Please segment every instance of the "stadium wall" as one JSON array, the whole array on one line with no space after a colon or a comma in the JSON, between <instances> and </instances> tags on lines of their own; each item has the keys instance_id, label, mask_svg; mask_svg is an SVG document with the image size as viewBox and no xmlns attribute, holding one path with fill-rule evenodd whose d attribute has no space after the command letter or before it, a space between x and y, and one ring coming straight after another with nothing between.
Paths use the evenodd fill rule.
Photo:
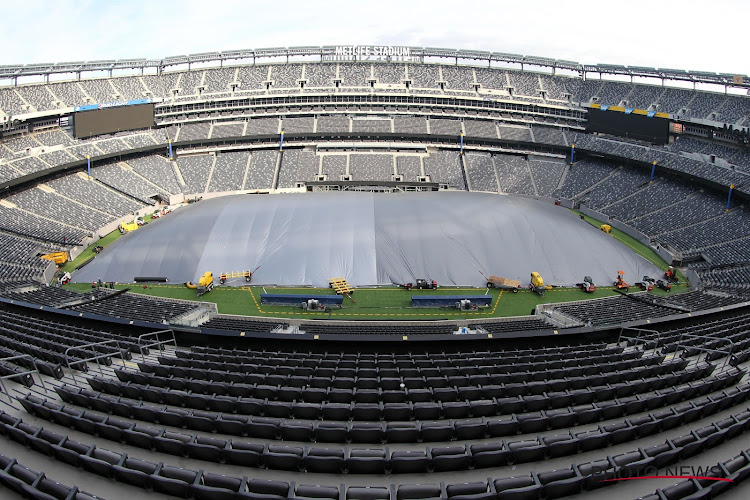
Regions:
<instances>
[{"instance_id":1,"label":"stadium wall","mask_svg":"<svg viewBox=\"0 0 750 500\"><path fill-rule=\"evenodd\" d=\"M70 260L74 260L76 258L83 252L85 248L88 248L85 246L76 246L72 248L71 248L69 252Z\"/></svg>"},{"instance_id":2,"label":"stadium wall","mask_svg":"<svg viewBox=\"0 0 750 500\"><path fill-rule=\"evenodd\" d=\"M636 239L653 250L665 261L670 264L675 260L675 255L662 245L653 246L651 238L637 230L618 220L612 219L607 215L585 206L581 205L579 210L586 215L606 223L632 237Z\"/></svg>"},{"instance_id":3,"label":"stadium wall","mask_svg":"<svg viewBox=\"0 0 750 500\"><path fill-rule=\"evenodd\" d=\"M696 288L700 286L701 282L699 274L693 269L688 268L690 269L686 269L685 274L688 281L692 287Z\"/></svg>"},{"instance_id":4,"label":"stadium wall","mask_svg":"<svg viewBox=\"0 0 750 500\"><path fill-rule=\"evenodd\" d=\"M605 214L592 209L583 204L579 206L579 211L588 216L596 219L603 222L609 223L609 216Z\"/></svg>"},{"instance_id":5,"label":"stadium wall","mask_svg":"<svg viewBox=\"0 0 750 500\"><path fill-rule=\"evenodd\" d=\"M613 227L623 232L636 239L642 243L646 245L651 245L651 238L643 233L616 219L610 219L608 223Z\"/></svg>"},{"instance_id":6,"label":"stadium wall","mask_svg":"<svg viewBox=\"0 0 750 500\"><path fill-rule=\"evenodd\" d=\"M155 206L147 206L140 209L133 214L129 214L113 221L101 227L95 232L96 238L101 238L105 236L118 228L118 225L132 221L136 216L145 216L153 212Z\"/></svg>"},{"instance_id":7,"label":"stadium wall","mask_svg":"<svg viewBox=\"0 0 750 500\"><path fill-rule=\"evenodd\" d=\"M534 195L527 195L523 194L511 193L516 197L532 199L545 202L554 203L560 201L562 206L566 208L573 208L573 204L569 200L565 200L567 205L563 205L562 201L558 198Z\"/></svg>"},{"instance_id":8,"label":"stadium wall","mask_svg":"<svg viewBox=\"0 0 750 500\"><path fill-rule=\"evenodd\" d=\"M50 261L43 273L42 278L46 284L50 283L54 277L57 271L57 266L54 261Z\"/></svg>"},{"instance_id":9,"label":"stadium wall","mask_svg":"<svg viewBox=\"0 0 750 500\"><path fill-rule=\"evenodd\" d=\"M673 263L677 256L661 245L654 249L660 256L663 259L668 263Z\"/></svg>"},{"instance_id":10,"label":"stadium wall","mask_svg":"<svg viewBox=\"0 0 750 500\"><path fill-rule=\"evenodd\" d=\"M257 192L267 194L272 191L281 192L281 190L275 190L263 189L259 190L255 189L246 189L240 190L214 192L182 193L171 195L169 199L170 204L178 204L190 199L200 198L203 200L207 200L220 197L241 194L254 194ZM298 189L294 189L293 192L303 192L303 190ZM287 189L282 191L288 192L291 190Z\"/></svg>"},{"instance_id":11,"label":"stadium wall","mask_svg":"<svg viewBox=\"0 0 750 500\"><path fill-rule=\"evenodd\" d=\"M653 246L651 238L632 227L616 219L610 219L609 224L613 227L625 233L651 248L665 261L670 264L675 260L675 255L662 245Z\"/></svg>"}]
</instances>

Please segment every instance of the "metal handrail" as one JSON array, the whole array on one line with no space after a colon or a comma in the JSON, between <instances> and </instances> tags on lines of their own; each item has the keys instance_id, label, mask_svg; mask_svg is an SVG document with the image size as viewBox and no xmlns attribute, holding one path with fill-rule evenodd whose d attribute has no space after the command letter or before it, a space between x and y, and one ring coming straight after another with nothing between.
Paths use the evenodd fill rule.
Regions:
<instances>
[{"instance_id":1,"label":"metal handrail","mask_svg":"<svg viewBox=\"0 0 750 500\"><path fill-rule=\"evenodd\" d=\"M3 391L8 397L10 404L12 404L13 400L4 382L5 379L9 379L14 377L23 376L28 374L32 375L32 381L33 379L33 373L39 374L39 381L46 394L47 390L37 366L34 358L28 354L21 354L23 355L9 356L11 357L0 358L0 363L5 362L12 361L16 359L29 359L35 369L19 373L9 374L11 375L0 376L0 385Z\"/></svg>"},{"instance_id":2,"label":"metal handrail","mask_svg":"<svg viewBox=\"0 0 750 500\"><path fill-rule=\"evenodd\" d=\"M638 343L648 344L649 343L656 343L658 346L658 341L659 341L663 332L655 330L644 329L631 327L621 327L619 336L617 341L618 345L622 340L632 340ZM656 334L656 339L641 339L641 333L647 333ZM639 332L637 336L628 335L624 335L623 332L627 330Z\"/></svg>"},{"instance_id":3,"label":"metal handrail","mask_svg":"<svg viewBox=\"0 0 750 500\"><path fill-rule=\"evenodd\" d=\"M164 350L163 346L170 343L177 347L175 335L173 330L169 329L165 330L161 330L140 335L138 338L138 345L142 359L145 363L145 357L144 350L152 347L159 346L159 352L163 352ZM171 339L163 340L159 340L159 333L171 333ZM156 340L150 343L143 344L143 342L146 338L154 336Z\"/></svg>"},{"instance_id":4,"label":"metal handrail","mask_svg":"<svg viewBox=\"0 0 750 500\"><path fill-rule=\"evenodd\" d=\"M105 341L69 347L64 353L66 365L70 371L74 384L77 384L75 377L75 370L70 365L69 351L78 349L82 350L84 349L101 345L109 345L114 344L119 352L123 366L125 368L125 360L123 354L124 350L120 347L120 343L114 339ZM100 372L103 376L103 371L101 367L100 359L112 357L116 355L116 353L105 353L76 361L73 363L86 363L90 361L96 361Z\"/></svg>"},{"instance_id":5,"label":"metal handrail","mask_svg":"<svg viewBox=\"0 0 750 500\"><path fill-rule=\"evenodd\" d=\"M722 365L721 368L725 368L731 357L735 347L735 342L727 338L714 336L709 334L703 335L698 335L686 333L682 333L675 348L675 353L681 349L679 348L688 349L696 349L705 352L709 352L726 353L726 356ZM728 352L721 349L714 349L701 346L682 346L683 337L698 339L708 339L726 342L730 343L730 348Z\"/></svg>"}]
</instances>

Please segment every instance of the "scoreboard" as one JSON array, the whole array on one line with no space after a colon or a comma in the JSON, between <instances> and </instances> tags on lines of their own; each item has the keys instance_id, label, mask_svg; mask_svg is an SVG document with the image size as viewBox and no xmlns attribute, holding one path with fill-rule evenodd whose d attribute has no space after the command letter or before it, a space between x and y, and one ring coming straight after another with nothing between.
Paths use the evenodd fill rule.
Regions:
<instances>
[{"instance_id":1,"label":"scoreboard","mask_svg":"<svg viewBox=\"0 0 750 500\"><path fill-rule=\"evenodd\" d=\"M96 105L77 108L73 116L74 138L86 138L98 135L114 133L122 131L149 128L154 127L154 103L133 104L123 103L117 103L113 105Z\"/></svg>"},{"instance_id":2,"label":"scoreboard","mask_svg":"<svg viewBox=\"0 0 750 500\"><path fill-rule=\"evenodd\" d=\"M618 107L594 105L588 109L588 120L586 132L591 133L603 133L611 135L645 141L655 144L666 144L669 138L670 122L669 116L665 113L656 113Z\"/></svg>"}]
</instances>

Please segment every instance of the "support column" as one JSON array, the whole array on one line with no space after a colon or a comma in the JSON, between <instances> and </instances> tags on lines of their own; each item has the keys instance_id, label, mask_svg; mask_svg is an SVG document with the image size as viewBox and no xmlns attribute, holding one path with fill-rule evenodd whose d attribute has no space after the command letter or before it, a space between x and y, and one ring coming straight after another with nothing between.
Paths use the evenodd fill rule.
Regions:
<instances>
[{"instance_id":1,"label":"support column","mask_svg":"<svg viewBox=\"0 0 750 500\"><path fill-rule=\"evenodd\" d=\"M732 192L734 188L734 184L730 185L727 202L726 211L729 211L731 206L731 198Z\"/></svg>"}]
</instances>

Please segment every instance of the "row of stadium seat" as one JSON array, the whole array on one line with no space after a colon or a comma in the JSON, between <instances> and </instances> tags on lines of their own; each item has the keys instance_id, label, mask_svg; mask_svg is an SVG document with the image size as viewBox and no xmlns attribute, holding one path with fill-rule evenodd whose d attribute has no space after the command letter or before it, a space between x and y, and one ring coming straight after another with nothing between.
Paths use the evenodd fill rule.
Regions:
<instances>
[{"instance_id":1,"label":"row of stadium seat","mask_svg":"<svg viewBox=\"0 0 750 500\"><path fill-rule=\"evenodd\" d=\"M268 495L260 498L298 498L290 492L302 493L301 498L339 498L340 490L334 487L313 487L301 490L283 482L222 476L174 467L163 463L152 463L94 445L81 444L67 437L29 424L3 413L0 417L0 433L34 450L90 472L134 485L181 497L213 499L218 498L259 498L250 492ZM654 469L658 469L712 448L746 431L750 425L750 411L746 410L730 418L700 428L657 445L574 466L567 470L534 472L530 475L493 479L484 484L465 483L448 486L444 489L434 485L398 485L395 497L400 500L423 498L461 498L468 493L473 498L501 498L513 493L513 498L559 497L606 486L608 478L637 476ZM363 495L349 487L347 494L352 493L351 498L392 498L387 489Z\"/></svg>"},{"instance_id":2,"label":"row of stadium seat","mask_svg":"<svg viewBox=\"0 0 750 500\"><path fill-rule=\"evenodd\" d=\"M392 451L380 449L352 449L303 447L254 443L173 432L169 430L137 425L111 418L103 419L87 412L78 416L72 411L30 395L20 401L29 413L60 423L73 420L72 426L81 431L114 441L122 441L140 448L150 449L177 456L187 456L200 460L274 469L323 473L381 474L386 472L403 474L463 470L470 468L485 468L536 461L600 449L650 435L712 415L717 411L746 401L750 395L750 386L744 386L730 396L711 399L702 406L683 405L682 409L674 412L656 412L617 423L601 425L595 430L513 441L486 442L479 444L446 446L427 446L426 450ZM407 442L408 428L401 428L401 439L395 442ZM731 418L722 422L721 428L734 425L739 421ZM54 435L58 443L62 436Z\"/></svg>"}]
</instances>

